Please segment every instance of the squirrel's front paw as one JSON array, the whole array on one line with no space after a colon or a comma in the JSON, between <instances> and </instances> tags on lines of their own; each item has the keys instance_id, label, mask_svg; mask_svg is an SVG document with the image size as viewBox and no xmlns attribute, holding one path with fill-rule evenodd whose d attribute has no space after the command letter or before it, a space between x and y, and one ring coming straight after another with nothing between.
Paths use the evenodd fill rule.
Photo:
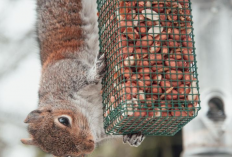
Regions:
<instances>
[{"instance_id":1,"label":"squirrel's front paw","mask_svg":"<svg viewBox=\"0 0 232 157\"><path fill-rule=\"evenodd\" d=\"M93 66L90 70L88 75L87 78L88 83L92 84L90 83L98 84L99 82L105 74L106 69L105 71L106 64L105 63L105 58L104 54L101 56L100 56L95 64L95 66Z\"/></svg>"},{"instance_id":2,"label":"squirrel's front paw","mask_svg":"<svg viewBox=\"0 0 232 157\"><path fill-rule=\"evenodd\" d=\"M103 77L106 71L105 69L106 67L105 59L105 55L103 53L101 56L100 55L96 64L97 70L97 74L101 77Z\"/></svg>"},{"instance_id":3,"label":"squirrel's front paw","mask_svg":"<svg viewBox=\"0 0 232 157\"><path fill-rule=\"evenodd\" d=\"M145 138L145 136L140 133L136 133L138 134L133 134L123 135L123 142L126 143L127 143L131 146L137 147L142 143Z\"/></svg>"}]
</instances>

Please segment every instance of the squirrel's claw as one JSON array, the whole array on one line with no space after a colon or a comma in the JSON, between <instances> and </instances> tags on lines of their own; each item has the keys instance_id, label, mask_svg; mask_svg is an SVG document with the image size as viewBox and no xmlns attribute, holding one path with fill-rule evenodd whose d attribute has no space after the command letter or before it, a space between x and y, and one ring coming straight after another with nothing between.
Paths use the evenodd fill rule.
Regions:
<instances>
[{"instance_id":1,"label":"squirrel's claw","mask_svg":"<svg viewBox=\"0 0 232 157\"><path fill-rule=\"evenodd\" d=\"M105 72L106 72L105 67L106 69L105 59L105 55L103 54L100 56L99 56L98 60L96 64L97 64L97 72L99 76L104 76Z\"/></svg>"},{"instance_id":2,"label":"squirrel's claw","mask_svg":"<svg viewBox=\"0 0 232 157\"><path fill-rule=\"evenodd\" d=\"M98 60L102 60L105 59L105 54L101 54L100 56L99 54Z\"/></svg>"},{"instance_id":3,"label":"squirrel's claw","mask_svg":"<svg viewBox=\"0 0 232 157\"><path fill-rule=\"evenodd\" d=\"M136 133L138 134L133 134L123 135L123 142L126 143L127 143L131 146L137 147L142 143L145 138L145 136L140 133Z\"/></svg>"}]
</instances>

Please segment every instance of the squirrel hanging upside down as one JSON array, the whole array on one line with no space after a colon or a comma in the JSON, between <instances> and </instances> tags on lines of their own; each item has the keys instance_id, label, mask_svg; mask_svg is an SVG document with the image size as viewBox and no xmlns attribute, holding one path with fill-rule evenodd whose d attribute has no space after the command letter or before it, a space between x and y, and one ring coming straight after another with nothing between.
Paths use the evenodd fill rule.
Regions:
<instances>
[{"instance_id":1,"label":"squirrel hanging upside down","mask_svg":"<svg viewBox=\"0 0 232 157\"><path fill-rule=\"evenodd\" d=\"M96 0L37 0L38 22L37 20L38 36L40 47L40 53L42 65L42 74L39 92L39 103L38 110L31 111L24 122L29 124L28 129L31 138L21 140L24 144L35 145L39 147L44 151L60 157L75 157L91 153L94 149L96 144L105 139L111 138L121 137L117 136L106 135L103 126L103 114L101 92L101 79L104 73L105 65L104 60L104 56L99 56L98 28L97 17L97 7ZM139 146L145 137L140 134L123 135L123 142L128 143L132 146Z\"/></svg>"}]
</instances>

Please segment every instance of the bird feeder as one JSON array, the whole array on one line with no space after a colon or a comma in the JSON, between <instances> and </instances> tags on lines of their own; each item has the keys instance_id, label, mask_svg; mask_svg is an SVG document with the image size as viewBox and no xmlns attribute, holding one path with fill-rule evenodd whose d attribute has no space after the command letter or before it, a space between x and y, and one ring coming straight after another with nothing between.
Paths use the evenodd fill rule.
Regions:
<instances>
[{"instance_id":1,"label":"bird feeder","mask_svg":"<svg viewBox=\"0 0 232 157\"><path fill-rule=\"evenodd\" d=\"M199 91L193 30L192 25L191 5L190 0L97 0L98 5L99 25L100 52L105 54L106 58L106 74L103 79L102 83L103 93L104 127L107 134L121 135L135 133L139 132L145 135L162 135L171 136L175 134L185 125L195 117L200 109Z\"/></svg>"}]
</instances>

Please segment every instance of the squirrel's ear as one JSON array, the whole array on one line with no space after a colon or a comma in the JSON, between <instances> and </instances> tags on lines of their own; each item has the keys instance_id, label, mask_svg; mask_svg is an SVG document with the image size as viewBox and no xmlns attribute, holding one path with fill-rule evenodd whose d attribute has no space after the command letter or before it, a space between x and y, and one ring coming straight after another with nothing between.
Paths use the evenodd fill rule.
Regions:
<instances>
[{"instance_id":1,"label":"squirrel's ear","mask_svg":"<svg viewBox=\"0 0 232 157\"><path fill-rule=\"evenodd\" d=\"M23 144L30 145L36 145L33 140L34 139L31 138L27 139L21 139L21 141Z\"/></svg>"},{"instance_id":2,"label":"squirrel's ear","mask_svg":"<svg viewBox=\"0 0 232 157\"><path fill-rule=\"evenodd\" d=\"M39 121L43 118L42 111L40 110L35 110L31 112L30 112L24 122L25 123L34 123Z\"/></svg>"}]
</instances>

